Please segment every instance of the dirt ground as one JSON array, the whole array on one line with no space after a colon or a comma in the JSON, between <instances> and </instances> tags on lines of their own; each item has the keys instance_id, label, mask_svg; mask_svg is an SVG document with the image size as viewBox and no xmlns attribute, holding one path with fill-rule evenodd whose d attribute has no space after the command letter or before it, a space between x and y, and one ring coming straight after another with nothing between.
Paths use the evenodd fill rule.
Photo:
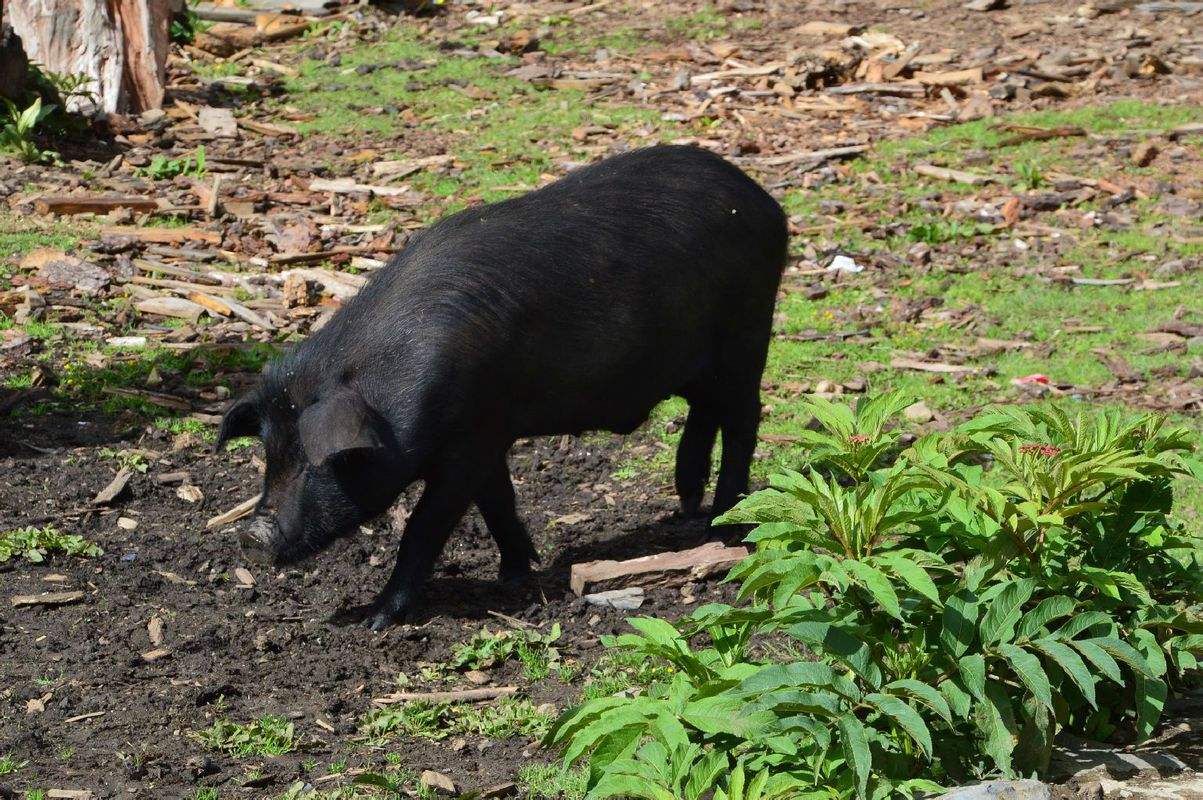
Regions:
<instances>
[{"instance_id":1,"label":"dirt ground","mask_svg":"<svg viewBox=\"0 0 1203 800\"><path fill-rule=\"evenodd\" d=\"M63 606L0 604L0 752L23 766L0 777L0 798L38 787L92 790L96 797L276 798L298 782L328 789L347 784L335 763L367 768L438 769L469 789L513 782L522 766L551 758L526 738L365 743L359 727L374 699L397 689L397 676L441 661L481 627L562 624L561 654L582 668L567 680L525 681L512 660L488 673L488 686L519 685L534 704L571 705L602 649L598 637L621 631L626 612L586 605L567 589L572 563L682 549L707 536L704 521L678 519L665 463L664 418L626 439L604 435L523 442L510 454L520 506L544 560L533 580L518 588L495 584L496 550L476 516L462 522L437 568L421 621L372 635L349 619L386 579L409 494L392 516L301 567L278 570L243 561L232 526L206 530L206 521L258 492L257 448L215 456L205 442L227 397L252 381L258 359L227 359L194 369L110 355L91 362L72 342L132 334L198 350L295 339L332 306L329 286L321 304L281 305L278 290L254 306L271 328L224 318L208 326L138 325L138 316L114 303L94 313L69 289L45 291L64 331L44 337L31 326L1 329L0 373L34 377L8 384L0 402L0 531L49 523L102 547L102 557L0 562L0 594L83 593ZM211 57L185 48L172 63L177 98L226 105L254 120L304 129L303 138L204 139L211 166L229 170L225 214L205 214L206 197L188 177L134 177L155 156L191 153L196 132L119 119L101 140L82 136L62 166L3 166L0 197L9 200L0 230L17 242L0 251L11 269L30 247L97 240L100 228L135 222L129 214L50 224L34 218L35 196L112 181L111 189L160 197L181 215L163 228L216 234L222 255L267 272L312 263L354 275L403 245L406 234L449 208L494 197L514 182L534 185L580 160L666 137L665 131L743 159L774 192L807 192L836 173L829 156L791 161L791 154L892 140L988 114L1077 109L1125 98L1183 106L1203 100L1203 16L1136 13L1128 2L1015 2L994 11L969 11L958 2L690 2L625 4L577 14L580 4L456 4L421 22L372 9L348 11L346 25L310 42L282 44L256 54L302 72L288 95L270 81L248 93L224 89ZM471 107L509 91L507 85L443 76L451 108L435 123L419 91L397 110L388 84L344 108L335 95L391 71L420 76L426 55L470 52L521 52L523 32L543 26L544 47L505 65L586 93L574 103L624 103L632 115L595 128L582 119L519 118L512 129L475 130ZM801 27L817 20L854 25L844 36L886 31L930 58L923 71L973 70L984 65L993 79L912 94L832 94L826 88L879 82L875 66L816 61L789 90L755 73L738 76L739 92L670 89L677 77L731 69L730 57L757 65L818 44ZM405 196L329 195L306 188L313 177L372 180L371 163L398 153L409 159L453 154L464 161L439 178L410 182ZM298 746L287 755L246 759L204 747L195 736L219 719L247 722L267 714L295 723ZM136 258L174 265L170 252L117 236L85 252L115 278L136 274ZM1200 375L1183 371L1171 409L1198 421ZM798 257L812 261L831 234L794 215ZM673 616L686 610L681 589L651 589L641 612ZM371 42L401 28L417 30L426 51L371 50ZM125 492L105 508L91 502L123 463L134 471ZM727 588L713 582L688 589L694 603L727 596ZM788 457L790 438L765 438L763 460ZM1197 247L1199 220L1187 217L1175 229ZM217 248L210 240L182 238L167 248ZM1139 384L1142 397L1167 398L1163 383ZM162 408L201 427L158 423ZM1182 295L1176 303L1190 323L1198 299ZM264 208L287 206L289 218L267 223ZM474 22L491 10L504 11L500 27ZM59 389L38 382L37 369L60 375ZM299 239L312 258L300 258L284 244ZM26 282L17 269L7 270L9 288ZM846 210L832 205L818 221L837 219ZM789 292L812 292L811 284L793 280ZM935 248L951 254L963 245L953 240ZM192 125L185 109L170 124ZM733 124L706 126L709 113Z\"/></svg>"}]
</instances>

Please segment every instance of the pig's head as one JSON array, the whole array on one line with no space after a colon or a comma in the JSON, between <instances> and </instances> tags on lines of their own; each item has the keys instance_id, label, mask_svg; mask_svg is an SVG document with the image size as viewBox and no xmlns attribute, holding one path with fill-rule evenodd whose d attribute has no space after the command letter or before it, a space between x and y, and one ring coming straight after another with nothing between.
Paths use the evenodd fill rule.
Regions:
<instances>
[{"instance_id":1,"label":"pig's head","mask_svg":"<svg viewBox=\"0 0 1203 800\"><path fill-rule=\"evenodd\" d=\"M389 426L352 384L342 383L316 391L311 397L301 397L268 375L263 384L233 404L223 418L218 436L217 449L234 437L257 436L262 439L267 460L262 497L242 538L243 546L282 563L291 563L319 552L340 537L355 531L359 525L386 511L402 489L397 443Z\"/></svg>"}]
</instances>

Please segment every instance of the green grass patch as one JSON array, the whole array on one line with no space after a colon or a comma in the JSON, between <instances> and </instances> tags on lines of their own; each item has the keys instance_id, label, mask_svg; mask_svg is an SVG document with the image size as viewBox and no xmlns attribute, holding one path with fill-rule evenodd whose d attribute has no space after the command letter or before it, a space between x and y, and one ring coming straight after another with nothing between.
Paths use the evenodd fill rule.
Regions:
<instances>
[{"instance_id":1,"label":"green grass patch","mask_svg":"<svg viewBox=\"0 0 1203 800\"><path fill-rule=\"evenodd\" d=\"M521 768L518 773L517 781L526 800L581 800L585 795L587 776L583 769L568 769L559 764L530 764Z\"/></svg>"}]
</instances>

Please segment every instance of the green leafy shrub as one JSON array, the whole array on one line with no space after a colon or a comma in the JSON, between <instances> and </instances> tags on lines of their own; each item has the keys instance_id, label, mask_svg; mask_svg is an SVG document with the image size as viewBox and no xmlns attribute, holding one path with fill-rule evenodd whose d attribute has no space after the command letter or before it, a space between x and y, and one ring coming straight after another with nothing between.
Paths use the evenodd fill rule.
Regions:
<instances>
[{"instance_id":1,"label":"green leafy shrub","mask_svg":"<svg viewBox=\"0 0 1203 800\"><path fill-rule=\"evenodd\" d=\"M149 165L136 169L135 174L139 176L165 180L174 178L181 175L199 178L204 176L206 171L205 149L203 145L199 145L193 156L177 159L171 159L161 155L154 156Z\"/></svg>"},{"instance_id":2,"label":"green leafy shrub","mask_svg":"<svg viewBox=\"0 0 1203 800\"><path fill-rule=\"evenodd\" d=\"M1203 651L1203 539L1171 518L1174 480L1203 475L1187 434L1150 415L1127 421L1110 412L1071 417L1057 408L990 411L950 433L924 436L906 448L888 423L910 400L894 393L866 401L856 411L816 398L809 407L821 429L806 436L810 452L801 471L785 471L716 522L755 525L748 538L757 549L731 571L742 606L706 605L675 625L651 617L630 620L636 632L608 639L607 646L672 666L672 677L637 691L590 699L557 720L546 740L563 748L566 764L589 758L589 797L887 797L987 775L1031 774L1046 768L1057 732L1140 739L1152 733L1171 689L1196 670Z\"/></svg>"},{"instance_id":3,"label":"green leafy shrub","mask_svg":"<svg viewBox=\"0 0 1203 800\"><path fill-rule=\"evenodd\" d=\"M2 98L8 113L8 118L0 123L0 149L13 151L22 161L29 163L51 162L57 156L53 151L42 150L34 140L35 131L42 122L56 110L53 105L43 105L42 100L39 96L24 110L6 98Z\"/></svg>"},{"instance_id":4,"label":"green leafy shrub","mask_svg":"<svg viewBox=\"0 0 1203 800\"><path fill-rule=\"evenodd\" d=\"M6 562L16 557L22 557L31 563L41 563L49 554L58 553L66 555L98 556L102 554L101 548L81 536L73 534L63 534L54 527L49 525L42 528L26 527L0 533L0 563Z\"/></svg>"},{"instance_id":5,"label":"green leafy shrub","mask_svg":"<svg viewBox=\"0 0 1203 800\"><path fill-rule=\"evenodd\" d=\"M265 756L286 754L296 749L297 741L294 724L280 716L266 715L248 724L240 724L227 720L218 720L209 728L194 735L207 747L236 756Z\"/></svg>"}]
</instances>

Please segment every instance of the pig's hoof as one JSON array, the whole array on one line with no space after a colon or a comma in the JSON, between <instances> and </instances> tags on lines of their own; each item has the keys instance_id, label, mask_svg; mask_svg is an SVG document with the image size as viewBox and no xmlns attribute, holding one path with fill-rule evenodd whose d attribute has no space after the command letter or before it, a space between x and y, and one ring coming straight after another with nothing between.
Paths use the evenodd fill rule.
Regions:
<instances>
[{"instance_id":1,"label":"pig's hoof","mask_svg":"<svg viewBox=\"0 0 1203 800\"><path fill-rule=\"evenodd\" d=\"M382 631L394 624L394 618L391 612L387 611L379 611L370 614L366 617L363 624L369 629L376 632Z\"/></svg>"},{"instance_id":2,"label":"pig's hoof","mask_svg":"<svg viewBox=\"0 0 1203 800\"><path fill-rule=\"evenodd\" d=\"M403 601L377 601L366 609L362 621L363 625L373 631L383 631L394 624L406 621L410 611L409 604Z\"/></svg>"},{"instance_id":3,"label":"pig's hoof","mask_svg":"<svg viewBox=\"0 0 1203 800\"><path fill-rule=\"evenodd\" d=\"M525 582L531 576L531 569L529 563L523 563L519 565L502 565L499 571L499 575L498 579L501 584L509 586L519 585Z\"/></svg>"},{"instance_id":4,"label":"pig's hoof","mask_svg":"<svg viewBox=\"0 0 1203 800\"><path fill-rule=\"evenodd\" d=\"M691 495L684 495L680 497L680 516L687 518L692 518L700 516L701 503L703 498L701 494Z\"/></svg>"}]
</instances>

